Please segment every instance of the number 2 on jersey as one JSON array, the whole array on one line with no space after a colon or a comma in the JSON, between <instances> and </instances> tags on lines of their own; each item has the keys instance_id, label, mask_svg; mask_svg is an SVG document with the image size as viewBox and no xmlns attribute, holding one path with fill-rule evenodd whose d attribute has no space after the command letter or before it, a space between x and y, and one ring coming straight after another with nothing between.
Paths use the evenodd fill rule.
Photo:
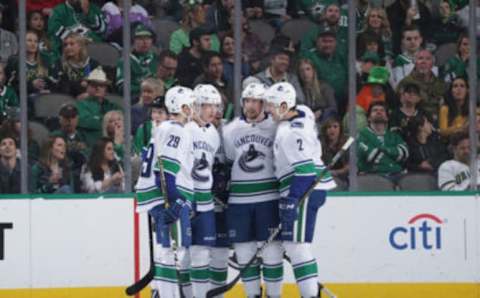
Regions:
<instances>
[{"instance_id":1,"label":"number 2 on jersey","mask_svg":"<svg viewBox=\"0 0 480 298\"><path fill-rule=\"evenodd\" d=\"M296 141L298 145L298 149L299 151L303 151L304 150L303 145L303 140L301 139L297 139L297 141Z\"/></svg>"}]
</instances>

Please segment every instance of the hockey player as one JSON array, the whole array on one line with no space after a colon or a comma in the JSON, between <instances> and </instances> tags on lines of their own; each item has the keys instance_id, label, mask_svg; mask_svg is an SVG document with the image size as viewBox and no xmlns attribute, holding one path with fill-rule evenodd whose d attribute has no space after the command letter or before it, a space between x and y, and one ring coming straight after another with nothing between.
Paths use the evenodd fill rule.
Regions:
<instances>
[{"instance_id":1,"label":"hockey player","mask_svg":"<svg viewBox=\"0 0 480 298\"><path fill-rule=\"evenodd\" d=\"M180 297L180 289L188 297L188 289L180 287L182 271L177 270L176 261L177 257L183 271L188 271L189 261L187 249L191 242L191 230L189 216L193 198L193 182L191 175L193 164L193 149L191 137L185 126L190 120L193 114L193 105L195 98L191 89L185 87L177 86L168 91L165 98L165 104L172 120L162 122L156 130L144 155L140 176L136 186L138 207L137 212L148 211L154 219L157 238L157 243L155 247L155 275L154 288L161 292L161 297ZM166 184L166 189L161 188L161 184Z\"/></svg>"},{"instance_id":2,"label":"hockey player","mask_svg":"<svg viewBox=\"0 0 480 298\"><path fill-rule=\"evenodd\" d=\"M215 155L220 145L220 138L216 128L211 124L214 120L217 112L217 108L222 102L220 93L213 85L207 84L198 84L193 91L196 98L194 121L190 122L185 126L188 130L193 142L194 165L191 174L194 185L194 206L195 216L192 220L192 245L190 249L191 266L190 273L193 290L193 296L196 298L205 298L206 292L210 289L209 278L210 247L214 246L216 233L215 230L215 223L214 206L212 198L212 181L213 183L212 171Z\"/></svg>"},{"instance_id":3,"label":"hockey player","mask_svg":"<svg viewBox=\"0 0 480 298\"><path fill-rule=\"evenodd\" d=\"M228 262L230 247L230 242L228 236L228 231L226 219L226 215L228 196L228 191L230 179L230 167L226 164L225 153L222 140L221 140L219 149L216 154L212 172L213 180L212 193L214 197L215 224L216 226L216 238L215 247L211 247L210 272L210 288L216 288L225 285L227 280ZM223 106L220 105L213 123L221 136L226 119L222 119L223 111ZM216 297L223 297L223 294Z\"/></svg>"},{"instance_id":4,"label":"hockey player","mask_svg":"<svg viewBox=\"0 0 480 298\"><path fill-rule=\"evenodd\" d=\"M278 179L281 196L279 203L279 211L281 226L281 232L280 236L287 254L290 258L297 284L300 288L301 296L306 298L317 297L319 290L317 278L318 271L316 260L310 249L310 244L313 239L317 210L325 202L326 191L335 187L335 183L329 173L323 176L315 191L304 201L299 205L299 200L314 182L319 172L325 169L321 159L321 146L317 136L314 113L307 106L296 106L296 92L292 85L286 82L273 84L266 92L267 109L275 121L279 122L274 144L274 159L275 175Z\"/></svg>"},{"instance_id":5,"label":"hockey player","mask_svg":"<svg viewBox=\"0 0 480 298\"><path fill-rule=\"evenodd\" d=\"M278 204L279 194L273 167L273 145L276 129L276 125L273 121L264 111L264 85L257 83L251 83L242 91L243 116L237 118L224 127L223 134L224 146L226 158L232 164L231 175L231 181L228 204L227 221L229 237L233 244L239 265L244 265L256 254L258 242L267 240L272 229L278 226ZM283 274L283 250L278 240L265 247L263 255L263 264L256 262L243 274L242 278L248 297L260 297L261 293L260 282L260 266L263 266L263 276L266 286L268 297L280 297Z\"/></svg>"}]
</instances>

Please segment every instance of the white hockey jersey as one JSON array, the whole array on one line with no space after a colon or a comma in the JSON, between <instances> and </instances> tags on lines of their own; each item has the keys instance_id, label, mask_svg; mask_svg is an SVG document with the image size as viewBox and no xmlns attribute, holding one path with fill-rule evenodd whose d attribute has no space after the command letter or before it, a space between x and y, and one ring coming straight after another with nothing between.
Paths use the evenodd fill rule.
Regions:
<instances>
[{"instance_id":1,"label":"white hockey jersey","mask_svg":"<svg viewBox=\"0 0 480 298\"><path fill-rule=\"evenodd\" d=\"M193 180L194 190L194 200L196 203L196 211L204 212L211 210L214 208L211 190L213 181L212 171L215 155L219 148L220 144L220 137L215 127L211 124L201 127L196 122L192 121L185 126L192 137L193 145L194 163L191 174Z\"/></svg>"},{"instance_id":2,"label":"white hockey jersey","mask_svg":"<svg viewBox=\"0 0 480 298\"><path fill-rule=\"evenodd\" d=\"M318 175L325 167L321 158L322 151L320 142L317 136L317 130L314 116L312 111L307 107L303 105L297 106L298 116L288 121L282 121L277 130L274 147L274 156L275 174L280 184L280 192L282 196L288 196L293 176L301 177L306 176ZM337 186L329 172L327 172L316 186L316 189L328 190Z\"/></svg>"},{"instance_id":3,"label":"white hockey jersey","mask_svg":"<svg viewBox=\"0 0 480 298\"><path fill-rule=\"evenodd\" d=\"M264 202L279 199L278 184L274 174L273 163L273 144L277 124L269 117L259 123L249 123L242 117L235 119L223 128L223 135L225 155L228 162L232 163L229 203L241 204Z\"/></svg>"},{"instance_id":4,"label":"white hockey jersey","mask_svg":"<svg viewBox=\"0 0 480 298\"><path fill-rule=\"evenodd\" d=\"M176 187L178 192L188 200L193 201L193 181L191 177L191 173L193 166L193 146L191 136L182 124L172 120L163 122L155 130L148 147L142 163L140 176L136 185L137 203L137 212L147 211L157 205L164 204L164 199L162 191L156 181L156 173L159 173L159 161L162 162L164 173L176 176Z\"/></svg>"},{"instance_id":5,"label":"white hockey jersey","mask_svg":"<svg viewBox=\"0 0 480 298\"><path fill-rule=\"evenodd\" d=\"M438 186L441 191L463 191L471 189L470 185L471 181L471 175L470 170L470 166L456 160L447 160L441 164L438 170ZM480 161L477 157L477 187L480 186Z\"/></svg>"}]
</instances>

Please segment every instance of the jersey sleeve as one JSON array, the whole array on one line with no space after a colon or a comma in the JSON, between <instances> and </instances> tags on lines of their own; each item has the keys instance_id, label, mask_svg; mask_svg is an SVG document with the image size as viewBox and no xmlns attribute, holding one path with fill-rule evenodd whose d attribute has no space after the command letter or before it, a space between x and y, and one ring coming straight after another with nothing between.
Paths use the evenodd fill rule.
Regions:
<instances>
[{"instance_id":1,"label":"jersey sleeve","mask_svg":"<svg viewBox=\"0 0 480 298\"><path fill-rule=\"evenodd\" d=\"M289 135L284 137L281 145L285 151L288 163L292 167L293 173L292 181L289 188L289 197L300 199L303 195L313 183L316 177L315 163L313 158L315 153L312 141L303 134L299 132L292 131Z\"/></svg>"},{"instance_id":2,"label":"jersey sleeve","mask_svg":"<svg viewBox=\"0 0 480 298\"><path fill-rule=\"evenodd\" d=\"M466 173L459 168L456 167L454 163L447 161L442 164L439 168L438 173L438 186L441 191L459 191L468 190L469 184L464 182L467 181L467 177Z\"/></svg>"},{"instance_id":3,"label":"jersey sleeve","mask_svg":"<svg viewBox=\"0 0 480 298\"><path fill-rule=\"evenodd\" d=\"M142 155L141 167L139 177L135 187L137 204L137 211L142 212L146 211L152 208L157 205L164 203L163 199L163 195L160 187L157 183L156 174L153 168L157 161L155 146L154 142L150 142L148 146Z\"/></svg>"}]
</instances>

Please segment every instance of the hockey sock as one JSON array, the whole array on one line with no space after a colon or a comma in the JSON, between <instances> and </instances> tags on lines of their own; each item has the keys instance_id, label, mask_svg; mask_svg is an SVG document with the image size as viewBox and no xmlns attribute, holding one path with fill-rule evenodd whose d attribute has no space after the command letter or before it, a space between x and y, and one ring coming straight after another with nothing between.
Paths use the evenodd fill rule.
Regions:
<instances>
[{"instance_id":1,"label":"hockey sock","mask_svg":"<svg viewBox=\"0 0 480 298\"><path fill-rule=\"evenodd\" d=\"M255 261L241 276L248 297L253 297L261 294L260 287L260 269L258 261ZM234 243L235 254L236 253L239 265L244 265L255 255L257 250L257 246L256 242L246 242L242 243Z\"/></svg>"},{"instance_id":2,"label":"hockey sock","mask_svg":"<svg viewBox=\"0 0 480 298\"><path fill-rule=\"evenodd\" d=\"M262 271L263 277L266 287L267 296L272 297L280 297L281 293L282 284L283 276L283 249L279 241L275 241L270 244L266 246L263 252L262 257L263 262L262 266Z\"/></svg>"},{"instance_id":3,"label":"hockey sock","mask_svg":"<svg viewBox=\"0 0 480 298\"><path fill-rule=\"evenodd\" d=\"M209 247L205 246L194 245L190 247L191 265L191 279L193 290L193 296L200 298L206 296L206 292L210 289L209 278L209 271L210 251Z\"/></svg>"},{"instance_id":4,"label":"hockey sock","mask_svg":"<svg viewBox=\"0 0 480 298\"><path fill-rule=\"evenodd\" d=\"M165 248L160 245L156 245L155 264L155 286L157 290L161 293L162 297L169 298L174 298L179 297L177 273L177 269L175 263L174 254L171 248Z\"/></svg>"},{"instance_id":5,"label":"hockey sock","mask_svg":"<svg viewBox=\"0 0 480 298\"><path fill-rule=\"evenodd\" d=\"M296 280L301 293L301 297L316 297L318 293L318 270L316 260L311 253L309 247L310 245L307 243L303 243L283 242L287 254L290 258Z\"/></svg>"},{"instance_id":6,"label":"hockey sock","mask_svg":"<svg viewBox=\"0 0 480 298\"><path fill-rule=\"evenodd\" d=\"M188 249L183 247L179 247L177 255L178 257L179 269L179 276L180 274L179 280L182 290L182 292L185 298L192 298L193 296L192 285L190 279L191 279L190 274L190 253ZM162 295L162 292L159 293Z\"/></svg>"},{"instance_id":7,"label":"hockey sock","mask_svg":"<svg viewBox=\"0 0 480 298\"><path fill-rule=\"evenodd\" d=\"M210 272L210 281L212 288L220 286L226 284L227 277L228 265L229 249L227 248L213 247L215 248L211 248Z\"/></svg>"}]
</instances>

